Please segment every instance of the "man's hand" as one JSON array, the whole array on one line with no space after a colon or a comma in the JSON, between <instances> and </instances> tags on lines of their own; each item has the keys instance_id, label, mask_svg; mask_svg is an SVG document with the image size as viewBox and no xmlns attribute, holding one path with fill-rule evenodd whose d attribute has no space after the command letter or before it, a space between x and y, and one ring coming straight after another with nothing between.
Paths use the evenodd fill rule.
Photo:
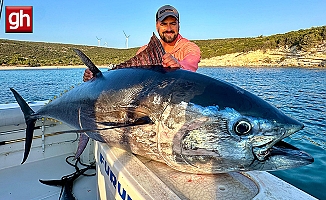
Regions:
<instances>
[{"instance_id":1,"label":"man's hand","mask_svg":"<svg viewBox=\"0 0 326 200\"><path fill-rule=\"evenodd\" d=\"M179 68L181 68L181 66L177 59L173 57L170 53L165 53L167 54L164 54L162 59L163 59L162 63L163 67Z\"/></svg>"},{"instance_id":2,"label":"man's hand","mask_svg":"<svg viewBox=\"0 0 326 200\"><path fill-rule=\"evenodd\" d=\"M93 78L93 74L89 69L88 67L87 69L85 69L83 77L83 81L85 82Z\"/></svg>"}]
</instances>

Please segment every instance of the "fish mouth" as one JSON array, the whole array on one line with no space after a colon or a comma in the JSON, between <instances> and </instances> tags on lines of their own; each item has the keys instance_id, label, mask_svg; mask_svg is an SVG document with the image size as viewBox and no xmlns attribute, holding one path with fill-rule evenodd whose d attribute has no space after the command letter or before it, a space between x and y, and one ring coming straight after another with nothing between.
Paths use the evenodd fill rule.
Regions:
<instances>
[{"instance_id":1,"label":"fish mouth","mask_svg":"<svg viewBox=\"0 0 326 200\"><path fill-rule=\"evenodd\" d=\"M263 147L254 147L253 150L253 154L255 155L256 159L262 162L266 161L272 158L273 157L278 157L284 159L300 162L303 162L307 164L310 164L314 162L314 158L307 153L293 146L292 145L281 140L274 144L273 146L269 147L271 145L269 144Z\"/></svg>"},{"instance_id":2,"label":"fish mouth","mask_svg":"<svg viewBox=\"0 0 326 200\"><path fill-rule=\"evenodd\" d=\"M278 146L278 145L284 137L279 137L281 138L276 139L262 145L253 147L253 153L255 156L259 161L263 161L267 160L269 156L270 156L273 149L273 148Z\"/></svg>"},{"instance_id":3,"label":"fish mouth","mask_svg":"<svg viewBox=\"0 0 326 200\"><path fill-rule=\"evenodd\" d=\"M281 140L283 139L302 129L303 129L304 125L300 123L293 125L289 125L283 129L287 130L280 137L269 142L259 146L255 146L252 148L252 152L256 159L261 162L269 160L272 157L282 157L288 159L291 157L291 159L296 159L300 160L303 159L307 161L312 163L313 159L310 155L303 151Z\"/></svg>"},{"instance_id":4,"label":"fish mouth","mask_svg":"<svg viewBox=\"0 0 326 200\"><path fill-rule=\"evenodd\" d=\"M267 160L270 155L271 155L271 151L274 145L278 144L276 143L277 144L272 144L274 143L272 140L272 142L265 144L261 146L259 146L253 147L252 152L253 150L253 155L255 156L257 160L262 161L263 161Z\"/></svg>"}]
</instances>

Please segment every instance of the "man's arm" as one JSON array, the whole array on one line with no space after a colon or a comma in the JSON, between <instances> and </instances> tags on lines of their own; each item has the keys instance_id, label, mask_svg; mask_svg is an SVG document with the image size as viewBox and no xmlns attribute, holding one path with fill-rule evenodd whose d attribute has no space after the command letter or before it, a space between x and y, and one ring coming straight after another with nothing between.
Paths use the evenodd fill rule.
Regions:
<instances>
[{"instance_id":1,"label":"man's arm","mask_svg":"<svg viewBox=\"0 0 326 200\"><path fill-rule=\"evenodd\" d=\"M179 55L175 55L176 57L178 56L183 59L180 59L179 61L179 65L180 63L182 69L184 69L195 72L198 68L198 63L200 62L201 54L200 49L197 45L192 42L189 42L185 44L184 45L178 52L175 53Z\"/></svg>"},{"instance_id":2,"label":"man's arm","mask_svg":"<svg viewBox=\"0 0 326 200\"><path fill-rule=\"evenodd\" d=\"M200 61L200 54L198 57L198 54L189 54L182 60L178 62L180 63L182 67L181 68L194 72L196 72L198 68L198 64Z\"/></svg>"}]
</instances>

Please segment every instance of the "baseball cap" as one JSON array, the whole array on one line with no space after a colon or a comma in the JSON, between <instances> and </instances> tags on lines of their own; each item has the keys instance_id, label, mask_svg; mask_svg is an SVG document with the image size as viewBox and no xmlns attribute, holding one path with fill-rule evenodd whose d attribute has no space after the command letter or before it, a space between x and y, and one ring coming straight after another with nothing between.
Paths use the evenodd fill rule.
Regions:
<instances>
[{"instance_id":1,"label":"baseball cap","mask_svg":"<svg viewBox=\"0 0 326 200\"><path fill-rule=\"evenodd\" d=\"M172 6L168 5L165 5L158 9L157 13L156 14L156 21L159 20L159 21L163 21L166 17L170 16L175 17L179 22L179 14L177 10Z\"/></svg>"}]
</instances>

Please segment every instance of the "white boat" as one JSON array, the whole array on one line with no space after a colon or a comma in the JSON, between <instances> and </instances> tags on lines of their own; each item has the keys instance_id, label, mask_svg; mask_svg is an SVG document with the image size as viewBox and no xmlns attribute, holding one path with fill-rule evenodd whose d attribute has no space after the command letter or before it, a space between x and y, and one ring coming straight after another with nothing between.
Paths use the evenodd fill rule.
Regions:
<instances>
[{"instance_id":1,"label":"white boat","mask_svg":"<svg viewBox=\"0 0 326 200\"><path fill-rule=\"evenodd\" d=\"M82 163L90 163L96 160L96 176L81 176L74 181L73 192L75 197L80 200L101 199L135 200L142 199L158 199L162 200L169 199L248 199L315 199L314 197L276 177L267 172L254 171L250 172L236 172L221 174L209 175L189 174L176 171L162 163L155 162L129 153L121 149L110 147L105 144L91 141L81 157ZM21 110L17 104L0 104L0 199L59 199L61 187L50 186L40 183L39 179L47 180L58 179L75 171L74 167L66 163L66 157L74 155L78 143L76 133L57 133L63 130L70 130L70 127L57 121L46 119L38 120L37 125L38 129L34 133L32 148L26 163L21 165L24 150L25 124ZM42 101L29 103L33 110L38 109L46 103Z\"/></svg>"}]
</instances>

